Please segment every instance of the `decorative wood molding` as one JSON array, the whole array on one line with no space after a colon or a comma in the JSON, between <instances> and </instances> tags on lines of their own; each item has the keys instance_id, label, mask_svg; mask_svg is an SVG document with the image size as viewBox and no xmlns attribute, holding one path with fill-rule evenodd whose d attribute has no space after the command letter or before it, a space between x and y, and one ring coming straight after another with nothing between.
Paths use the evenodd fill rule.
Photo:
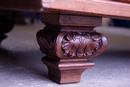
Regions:
<instances>
[{"instance_id":1,"label":"decorative wood molding","mask_svg":"<svg viewBox=\"0 0 130 87\"><path fill-rule=\"evenodd\" d=\"M130 10L129 0L25 0L7 0L0 0L0 9L8 9L18 11L30 11L41 12L58 13L67 14L84 15L90 15L97 16L97 15L101 17L117 18L121 19L123 18L127 19L130 18ZM122 2L116 2L118 1L124 1ZM122 3L124 2L129 2L127 3Z\"/></svg>"},{"instance_id":2,"label":"decorative wood molding","mask_svg":"<svg viewBox=\"0 0 130 87\"><path fill-rule=\"evenodd\" d=\"M53 58L67 59L68 58L88 58L96 56L100 54L105 50L102 49L105 49L106 43L107 45L106 39L103 35L92 30L93 31L76 32L78 31L72 32L74 31L63 31L59 32L61 31L46 29L45 27L45 29L38 32L37 35L37 40L40 46L41 51L47 55Z\"/></svg>"},{"instance_id":3,"label":"decorative wood molding","mask_svg":"<svg viewBox=\"0 0 130 87\"><path fill-rule=\"evenodd\" d=\"M102 44L102 39L101 35L95 32L68 32L64 37L61 43L62 43L61 49L63 50L63 54L66 56L71 57L84 57L92 55L94 53L101 48Z\"/></svg>"},{"instance_id":4,"label":"decorative wood molding","mask_svg":"<svg viewBox=\"0 0 130 87\"><path fill-rule=\"evenodd\" d=\"M37 39L38 43L40 46L40 50L44 53L49 56L55 56L55 50L56 42L55 44L56 40L56 39L58 35L59 31L55 30L45 29L44 30L40 30L37 34Z\"/></svg>"},{"instance_id":5,"label":"decorative wood molding","mask_svg":"<svg viewBox=\"0 0 130 87\"><path fill-rule=\"evenodd\" d=\"M51 59L48 57L43 57L42 59L43 63L47 65L48 69L48 74L50 79L60 84L69 83L81 82L80 81L81 75L85 69L91 68L91 67L95 65L96 64L92 62L87 60L81 61L82 60L74 61L72 59L71 63L69 60L69 62L65 62L64 60L64 62L58 61Z\"/></svg>"},{"instance_id":6,"label":"decorative wood molding","mask_svg":"<svg viewBox=\"0 0 130 87\"><path fill-rule=\"evenodd\" d=\"M37 34L37 41L40 46L40 50L47 55L45 56L47 57L43 57L42 60L44 64L48 67L49 73L48 72L50 79L58 83L71 83L78 82L80 81L80 77L82 73L85 69L89 68L95 65L95 63L89 61L88 58L94 57L102 53L106 47L107 43L107 40L105 36L101 34L96 32L93 28L101 24L101 18L99 17L82 16L78 16L58 14L42 14L42 22L46 25L44 29L39 31Z\"/></svg>"}]
</instances>

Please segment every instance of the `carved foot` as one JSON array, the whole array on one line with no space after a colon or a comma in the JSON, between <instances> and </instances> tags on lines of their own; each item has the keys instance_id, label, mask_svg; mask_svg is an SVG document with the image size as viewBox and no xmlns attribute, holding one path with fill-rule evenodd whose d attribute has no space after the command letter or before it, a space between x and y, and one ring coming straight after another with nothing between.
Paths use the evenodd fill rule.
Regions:
<instances>
[{"instance_id":1,"label":"carved foot","mask_svg":"<svg viewBox=\"0 0 130 87\"><path fill-rule=\"evenodd\" d=\"M46 57L43 57L42 61L45 63L48 68L49 72L49 78L58 83L73 83L78 82L80 81L80 77L83 71L88 68L92 67L95 64L87 59L93 57L97 56L103 52L107 44L107 41L105 37L101 34L93 30L94 27L99 25L101 22L101 18L95 17L88 17L76 16L66 15L48 14L44 14L43 17L42 21L46 24L46 28L45 26L44 30L40 30L37 34L37 39L38 43L40 46L41 51L46 54ZM51 22L51 20L53 20L56 22ZM82 20L83 22L83 23L81 22Z\"/></svg>"},{"instance_id":2,"label":"carved foot","mask_svg":"<svg viewBox=\"0 0 130 87\"><path fill-rule=\"evenodd\" d=\"M15 13L11 11L1 10L0 11L0 43L1 43L3 39L7 38L8 37L4 34L12 30L14 25L14 19Z\"/></svg>"},{"instance_id":3,"label":"carved foot","mask_svg":"<svg viewBox=\"0 0 130 87\"><path fill-rule=\"evenodd\" d=\"M79 82L80 80L81 75L84 70L93 66L94 64L94 63L87 60L81 61L77 61L73 62L75 61L71 62L72 61L68 62L63 62L57 61L53 59L46 57L45 56L42 60L44 64L45 63L48 68L49 74L48 72L49 78L58 83L70 83Z\"/></svg>"}]
</instances>

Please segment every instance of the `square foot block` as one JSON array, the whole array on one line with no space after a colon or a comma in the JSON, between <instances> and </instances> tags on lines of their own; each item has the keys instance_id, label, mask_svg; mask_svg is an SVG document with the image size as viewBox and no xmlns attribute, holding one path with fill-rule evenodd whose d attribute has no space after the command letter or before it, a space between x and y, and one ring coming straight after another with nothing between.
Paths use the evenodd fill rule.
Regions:
<instances>
[{"instance_id":1,"label":"square foot block","mask_svg":"<svg viewBox=\"0 0 130 87\"><path fill-rule=\"evenodd\" d=\"M48 74L50 79L60 84L74 83L79 82L80 82L81 75L85 69L89 68L95 65L96 64L87 60L83 61L68 61L62 62L55 60L52 59L48 57L43 57L45 58L42 58L43 63L48 67L48 72L49 72Z\"/></svg>"}]
</instances>

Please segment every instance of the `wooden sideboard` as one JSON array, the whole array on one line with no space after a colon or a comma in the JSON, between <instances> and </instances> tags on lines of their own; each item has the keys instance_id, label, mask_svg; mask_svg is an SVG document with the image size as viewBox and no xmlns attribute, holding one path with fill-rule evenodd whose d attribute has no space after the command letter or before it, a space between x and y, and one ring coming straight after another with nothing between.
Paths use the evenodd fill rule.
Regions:
<instances>
[{"instance_id":1,"label":"wooden sideboard","mask_svg":"<svg viewBox=\"0 0 130 87\"><path fill-rule=\"evenodd\" d=\"M78 82L80 81L80 77L82 73L85 69L89 68L95 65L94 62L89 61L88 59L99 55L105 50L107 44L107 40L105 36L102 34L95 31L94 28L101 25L102 23L102 17L118 18L123 19L130 19L130 7L129 0L25 0L0 0L0 10L1 8L0 15L0 41L1 41L8 36L4 34L8 32L13 28L14 24L15 15L15 11L24 11L37 12L41 13L41 21L46 25L43 30L38 31L37 34L37 41L40 46L40 50L44 53L46 54L46 56L42 58L43 63L48 67L49 75L50 79L58 83L73 83ZM120 1L122 2L117 2Z\"/></svg>"}]
</instances>

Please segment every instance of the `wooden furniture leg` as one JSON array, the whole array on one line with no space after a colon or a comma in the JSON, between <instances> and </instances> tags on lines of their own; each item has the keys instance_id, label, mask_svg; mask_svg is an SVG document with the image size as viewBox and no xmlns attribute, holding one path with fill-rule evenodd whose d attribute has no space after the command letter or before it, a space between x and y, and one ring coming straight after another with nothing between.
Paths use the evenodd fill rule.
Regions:
<instances>
[{"instance_id":1,"label":"wooden furniture leg","mask_svg":"<svg viewBox=\"0 0 130 87\"><path fill-rule=\"evenodd\" d=\"M37 34L37 39L38 43L40 46L40 50L47 55L46 56L42 58L43 63L45 63L48 68L49 72L49 78L58 83L73 83L78 82L80 81L80 77L82 73L84 70L93 66L94 66L94 63L88 60L88 58L94 57L102 53L104 50L107 44L107 40L106 39L102 34L98 33L94 30L93 31L94 27L98 26L101 24L102 18L98 17L84 16L79 16L60 14L55 14L43 13L41 18L42 22L46 25L44 29L39 31Z\"/></svg>"},{"instance_id":2,"label":"wooden furniture leg","mask_svg":"<svg viewBox=\"0 0 130 87\"><path fill-rule=\"evenodd\" d=\"M0 10L0 43L3 42L1 41L7 37L5 34L6 33L12 30L14 25L15 12L3 10Z\"/></svg>"}]
</instances>

